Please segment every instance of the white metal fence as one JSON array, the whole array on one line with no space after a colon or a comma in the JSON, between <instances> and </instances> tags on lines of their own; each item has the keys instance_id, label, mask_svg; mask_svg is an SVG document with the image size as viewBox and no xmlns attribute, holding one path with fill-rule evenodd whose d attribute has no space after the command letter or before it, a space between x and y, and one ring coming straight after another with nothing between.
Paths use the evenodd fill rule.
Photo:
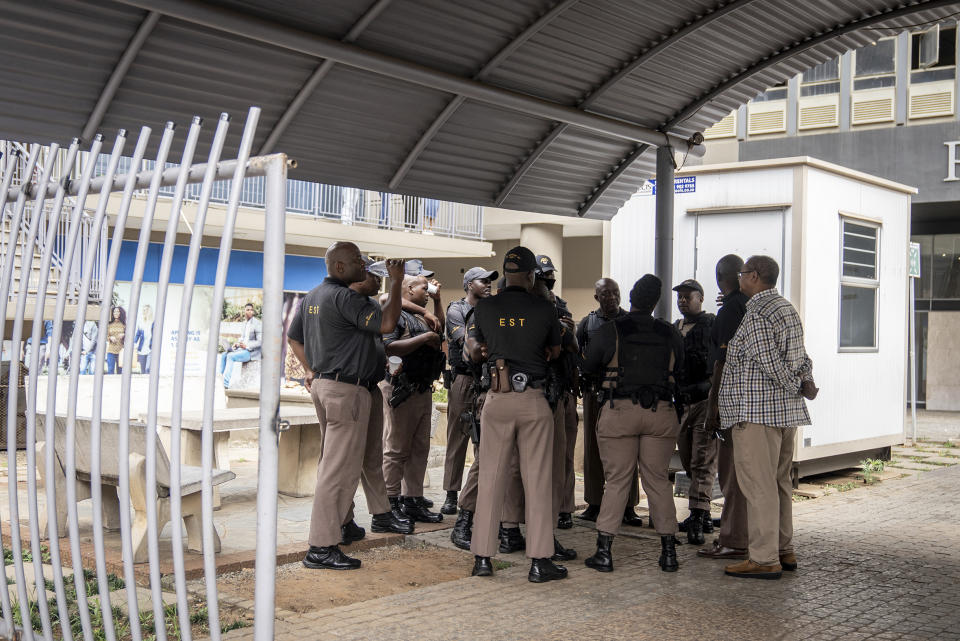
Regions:
<instances>
[{"instance_id":1,"label":"white metal fence","mask_svg":"<svg viewBox=\"0 0 960 641\"><path fill-rule=\"evenodd\" d=\"M260 111L253 107L248 116L237 160L220 161L230 119L223 115L217 124L206 163L195 165L194 154L203 124L197 118L188 129L177 165L166 164L176 138L172 122L162 131L153 167L168 167L163 171L123 172L127 133L116 135L102 176L94 178L94 163L86 163L74 180L60 180L73 174L80 146L75 139L56 173L52 162L37 172L40 148L32 149L14 186L20 153L11 153L0 168L5 257L0 278L0 302L12 297L15 310L0 327L0 338L18 346L28 333L38 345L48 304L56 306L52 318L63 319L70 303L77 319L99 319L91 414L77 415L82 332L68 339L72 354L68 376L49 367L46 398L38 398L39 350L31 350L28 363L11 362L4 382L8 391L24 389L25 400L10 392L2 409L6 436L8 512L0 524L2 553L14 569L12 590L0 589L0 637L95 640L192 638L191 625L200 615L188 600L181 519L188 521L188 546L202 548L208 637L218 641L221 632L216 575L217 534L214 525L214 485L232 473L213 469L214 385L205 386L202 415L202 465L194 468L181 463L180 451L186 339L166 347L161 339L168 295L181 294L178 336L188 336L196 272L208 207L216 195L227 204L209 324L210 335L218 335L235 221L250 176L260 181L265 216L263 326L260 405L254 636L260 641L273 639L277 496L277 426L281 366L284 235L287 159L282 155L248 158ZM102 292L112 292L132 198L138 190L146 195L128 306L138 310L152 225L158 206L177 213L188 192L196 193L198 204L183 283L174 289L169 285L179 216L168 215L161 260L151 354L159 362L165 347L175 359L169 456L157 437L160 367L150 369L146 416L142 421L130 420L135 314L126 318L119 397L105 397L103 383L110 305L91 306L102 234L106 234L106 206L110 193L121 192L109 254L102 275ZM23 265L48 279L54 266L55 240L62 235L62 264L81 262L77 300L70 299L71 279L60 278L54 294L42 288L31 296L26 279L16 279L13 258L20 246ZM122 568L115 577L108 572L104 527L119 527ZM162 600L161 564L172 560L176 605L168 607ZM140 166L153 132L141 128L127 169ZM208 341L204 378L215 381L217 341ZM92 527L81 528L77 502L88 496L92 499ZM141 619L138 584L149 584L149 615ZM167 519L172 523L169 553L160 551L160 533ZM84 218L84 206L91 193L99 193L95 215ZM85 153L98 158L104 142L99 134ZM25 421L25 450L19 454L17 427ZM61 323L54 323L51 345L60 344ZM67 402L58 401L57 385L67 386ZM134 564L146 561L147 580ZM166 190L172 197L161 205L159 195ZM92 552L80 546L92 537ZM127 614L114 607L125 600ZM56 157L55 144L43 152Z\"/></svg>"}]
</instances>

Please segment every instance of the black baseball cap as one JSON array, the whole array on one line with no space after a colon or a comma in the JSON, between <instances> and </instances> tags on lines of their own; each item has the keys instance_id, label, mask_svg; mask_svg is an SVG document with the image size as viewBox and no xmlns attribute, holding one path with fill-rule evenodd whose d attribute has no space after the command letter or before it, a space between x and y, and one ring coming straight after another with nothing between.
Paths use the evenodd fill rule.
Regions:
<instances>
[{"instance_id":1,"label":"black baseball cap","mask_svg":"<svg viewBox=\"0 0 960 641\"><path fill-rule=\"evenodd\" d=\"M537 267L537 275L543 275L557 271L550 257L546 255L536 255Z\"/></svg>"},{"instance_id":2,"label":"black baseball cap","mask_svg":"<svg viewBox=\"0 0 960 641\"><path fill-rule=\"evenodd\" d=\"M499 273L495 270L491 271L485 269L481 267L473 267L465 272L463 279L463 285L465 289L472 280L487 278L492 281L497 279L499 277Z\"/></svg>"},{"instance_id":3,"label":"black baseball cap","mask_svg":"<svg viewBox=\"0 0 960 641\"><path fill-rule=\"evenodd\" d=\"M505 273L521 273L537 270L538 264L535 256L531 250L523 246L516 246L506 252L504 259L503 269Z\"/></svg>"},{"instance_id":4,"label":"black baseball cap","mask_svg":"<svg viewBox=\"0 0 960 641\"><path fill-rule=\"evenodd\" d=\"M704 291L702 287L699 282L694 279L686 279L678 285L672 288L673 291L678 291L686 289L697 291L702 295L704 295Z\"/></svg>"}]
</instances>

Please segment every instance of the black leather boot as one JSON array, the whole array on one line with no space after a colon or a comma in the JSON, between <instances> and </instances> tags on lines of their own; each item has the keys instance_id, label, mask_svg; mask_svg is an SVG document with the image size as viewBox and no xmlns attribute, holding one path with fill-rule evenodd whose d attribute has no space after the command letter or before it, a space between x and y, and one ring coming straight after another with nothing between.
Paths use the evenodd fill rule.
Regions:
<instances>
[{"instance_id":1,"label":"black leather boot","mask_svg":"<svg viewBox=\"0 0 960 641\"><path fill-rule=\"evenodd\" d=\"M508 554L513 552L525 550L525 540L522 535L519 527L513 528L505 528L501 525L499 531L499 537L500 543L498 548L500 553Z\"/></svg>"},{"instance_id":2,"label":"black leather boot","mask_svg":"<svg viewBox=\"0 0 960 641\"><path fill-rule=\"evenodd\" d=\"M595 522L598 516L599 516L600 506L596 505L588 504L587 508L581 513L576 517L583 520Z\"/></svg>"},{"instance_id":3,"label":"black leather boot","mask_svg":"<svg viewBox=\"0 0 960 641\"><path fill-rule=\"evenodd\" d=\"M474 576L492 576L494 573L490 557L475 556L475 563L471 575Z\"/></svg>"},{"instance_id":4,"label":"black leather boot","mask_svg":"<svg viewBox=\"0 0 960 641\"><path fill-rule=\"evenodd\" d=\"M358 569L361 565L361 561L347 556L341 551L337 545L321 547L310 546L309 550L303 561L304 566L311 569L322 569L345 570Z\"/></svg>"},{"instance_id":5,"label":"black leather boot","mask_svg":"<svg viewBox=\"0 0 960 641\"><path fill-rule=\"evenodd\" d=\"M365 537L365 529L361 527L353 520L341 526L341 545L348 545L354 542L361 540Z\"/></svg>"},{"instance_id":6,"label":"black leather boot","mask_svg":"<svg viewBox=\"0 0 960 641\"><path fill-rule=\"evenodd\" d=\"M451 542L458 548L465 550L469 550L471 544L472 538L473 511L461 509L451 534Z\"/></svg>"},{"instance_id":7,"label":"black leather boot","mask_svg":"<svg viewBox=\"0 0 960 641\"><path fill-rule=\"evenodd\" d=\"M571 529L573 526L572 515L568 512L560 512L558 516L557 529Z\"/></svg>"},{"instance_id":8,"label":"black leather boot","mask_svg":"<svg viewBox=\"0 0 960 641\"><path fill-rule=\"evenodd\" d=\"M373 515L371 525L371 531L377 533L387 533L410 534L414 533L414 526L412 521L406 519L402 520L398 519L393 512L387 512L385 513Z\"/></svg>"},{"instance_id":9,"label":"black leather boot","mask_svg":"<svg viewBox=\"0 0 960 641\"><path fill-rule=\"evenodd\" d=\"M661 554L659 558L659 564L663 572L674 572L678 570L679 566L677 559L675 545L675 539L674 535L661 536Z\"/></svg>"},{"instance_id":10,"label":"black leather boot","mask_svg":"<svg viewBox=\"0 0 960 641\"><path fill-rule=\"evenodd\" d=\"M529 582L540 583L567 578L567 569L560 565L555 564L551 559L545 558L532 560L531 567L528 576Z\"/></svg>"},{"instance_id":11,"label":"black leather boot","mask_svg":"<svg viewBox=\"0 0 960 641\"><path fill-rule=\"evenodd\" d=\"M402 497L398 496L390 496L388 498L391 508L391 512L398 520L409 521L411 520L404 514L402 507Z\"/></svg>"},{"instance_id":12,"label":"black leather boot","mask_svg":"<svg viewBox=\"0 0 960 641\"><path fill-rule=\"evenodd\" d=\"M434 502L426 497L420 496L415 498L416 503L420 506L428 509L434 507Z\"/></svg>"},{"instance_id":13,"label":"black leather boot","mask_svg":"<svg viewBox=\"0 0 960 641\"><path fill-rule=\"evenodd\" d=\"M435 523L443 522L443 514L430 512L418 499L423 497L404 497L403 502L403 513L414 522Z\"/></svg>"},{"instance_id":14,"label":"black leather boot","mask_svg":"<svg viewBox=\"0 0 960 641\"><path fill-rule=\"evenodd\" d=\"M688 543L696 545L701 545L705 542L703 530L703 518L702 516L703 510L697 509L692 509L687 526L686 534Z\"/></svg>"},{"instance_id":15,"label":"black leather boot","mask_svg":"<svg viewBox=\"0 0 960 641\"><path fill-rule=\"evenodd\" d=\"M446 498L440 510L440 513L450 515L457 514L457 509L458 491L446 491Z\"/></svg>"},{"instance_id":16,"label":"black leather boot","mask_svg":"<svg viewBox=\"0 0 960 641\"><path fill-rule=\"evenodd\" d=\"M614 536L608 534L598 533L597 540L597 549L595 554L585 560L585 565L598 571L603 572L612 572L613 568L611 548Z\"/></svg>"},{"instance_id":17,"label":"black leather boot","mask_svg":"<svg viewBox=\"0 0 960 641\"><path fill-rule=\"evenodd\" d=\"M702 510L702 530L704 534L710 534L714 532L714 521L709 510Z\"/></svg>"},{"instance_id":18,"label":"black leather boot","mask_svg":"<svg viewBox=\"0 0 960 641\"><path fill-rule=\"evenodd\" d=\"M566 548L563 547L555 537L554 540L554 553L550 559L554 561L569 561L577 558L577 554L575 550Z\"/></svg>"},{"instance_id":19,"label":"black leather boot","mask_svg":"<svg viewBox=\"0 0 960 641\"><path fill-rule=\"evenodd\" d=\"M634 509L632 506L628 506L625 510L622 520L622 524L625 525L637 527L642 527L643 523L642 518L636 514Z\"/></svg>"}]
</instances>

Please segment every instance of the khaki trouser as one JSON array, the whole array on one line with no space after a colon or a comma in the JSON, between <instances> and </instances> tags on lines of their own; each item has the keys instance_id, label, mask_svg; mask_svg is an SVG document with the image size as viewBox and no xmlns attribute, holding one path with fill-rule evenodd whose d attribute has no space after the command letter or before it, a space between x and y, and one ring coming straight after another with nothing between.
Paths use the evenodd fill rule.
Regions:
<instances>
[{"instance_id":1,"label":"khaki trouser","mask_svg":"<svg viewBox=\"0 0 960 641\"><path fill-rule=\"evenodd\" d=\"M677 447L682 466L690 481L688 493L689 509L701 509L709 511L717 468L717 440L711 432L703 428L706 415L707 400L703 400L686 407L677 441Z\"/></svg>"},{"instance_id":2,"label":"khaki trouser","mask_svg":"<svg viewBox=\"0 0 960 641\"><path fill-rule=\"evenodd\" d=\"M524 498L522 481L520 475L518 458L515 447L508 466L508 473L512 479L508 484L500 518L501 522L510 526L524 521ZM468 472L458 503L460 508L468 511L475 512L477 507L478 485L480 462L480 451L478 445L473 445L474 460Z\"/></svg>"},{"instance_id":3,"label":"khaki trouser","mask_svg":"<svg viewBox=\"0 0 960 641\"><path fill-rule=\"evenodd\" d=\"M737 480L746 502L749 544L749 559L760 565L779 565L779 555L792 552L793 525L792 520L792 482L791 478L796 428L779 428L754 423L744 422L735 425L732 429Z\"/></svg>"},{"instance_id":4,"label":"khaki trouser","mask_svg":"<svg viewBox=\"0 0 960 641\"><path fill-rule=\"evenodd\" d=\"M449 391L449 400L447 414L447 439L444 470L443 485L444 491L460 491L463 478L463 473L467 448L470 441L469 434L469 426L461 420L462 413L473 405L475 395L471 393L473 380L471 376L464 374L456 374Z\"/></svg>"},{"instance_id":5,"label":"khaki trouser","mask_svg":"<svg viewBox=\"0 0 960 641\"><path fill-rule=\"evenodd\" d=\"M678 532L672 486L668 474L669 463L675 447L679 425L673 404L661 400L654 409L645 409L628 399L615 399L613 409L607 404L602 408L598 424L598 443L606 481L600 512L596 523L597 531L614 535L618 533L629 496L630 486L634 479L634 470L639 466L640 478L649 503L650 515L656 532L662 536Z\"/></svg>"},{"instance_id":6,"label":"khaki trouser","mask_svg":"<svg viewBox=\"0 0 960 641\"><path fill-rule=\"evenodd\" d=\"M718 473L720 486L724 497L724 501L718 538L720 545L731 548L746 550L748 546L748 529L747 508L745 499L739 487L734 461L734 446L732 430L724 430L724 440L720 442L718 449Z\"/></svg>"},{"instance_id":7,"label":"khaki trouser","mask_svg":"<svg viewBox=\"0 0 960 641\"><path fill-rule=\"evenodd\" d=\"M593 392L585 391L583 398L584 429L583 446L584 499L589 505L600 506L604 493L604 470L597 442L597 427L600 410L600 404ZM627 504L632 507L639 503L639 487L637 470L635 466Z\"/></svg>"},{"instance_id":8,"label":"khaki trouser","mask_svg":"<svg viewBox=\"0 0 960 641\"><path fill-rule=\"evenodd\" d=\"M541 390L529 388L523 392L488 393L481 417L481 453L478 486L478 495L471 549L475 555L490 557L496 553L498 546L498 531L505 494L510 483L509 464L514 448L519 452L519 466L523 481L527 530L526 554L530 558L546 558L554 554L553 533L555 518L552 508L552 462L554 425L551 410Z\"/></svg>"},{"instance_id":9,"label":"khaki trouser","mask_svg":"<svg viewBox=\"0 0 960 641\"><path fill-rule=\"evenodd\" d=\"M311 388L311 395L316 406L323 442L322 452L318 465L317 480L308 541L310 546L330 546L339 544L341 537L341 525L348 522L354 496L360 480L371 408L371 394L365 387L324 379L314 379Z\"/></svg>"},{"instance_id":10,"label":"khaki trouser","mask_svg":"<svg viewBox=\"0 0 960 641\"><path fill-rule=\"evenodd\" d=\"M414 393L396 408L390 408L388 402L393 390L393 386L383 381L380 386L382 392L385 415L384 449L383 454L383 473L388 496L423 497L423 484L429 455L432 402L432 395L430 390L418 393Z\"/></svg>"},{"instance_id":11,"label":"khaki trouser","mask_svg":"<svg viewBox=\"0 0 960 641\"><path fill-rule=\"evenodd\" d=\"M575 500L575 475L574 466L575 450L579 420L577 413L577 397L566 391L558 404L558 411L562 417L565 434L564 474L562 478L560 508L559 512L571 513L576 509ZM555 483L561 483L556 478Z\"/></svg>"}]
</instances>

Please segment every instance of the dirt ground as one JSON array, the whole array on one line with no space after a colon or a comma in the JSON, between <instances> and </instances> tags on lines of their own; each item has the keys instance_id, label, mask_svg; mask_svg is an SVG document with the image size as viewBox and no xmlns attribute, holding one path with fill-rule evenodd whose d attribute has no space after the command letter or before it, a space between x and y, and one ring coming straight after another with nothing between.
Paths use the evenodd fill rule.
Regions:
<instances>
[{"instance_id":1,"label":"dirt ground","mask_svg":"<svg viewBox=\"0 0 960 641\"><path fill-rule=\"evenodd\" d=\"M362 561L362 569L355 571L310 570L297 563L282 566L277 569L276 592L276 607L295 612L310 612L378 598L422 587L468 577L472 568L472 556L462 552L420 544L410 544L399 546L389 546L351 554ZM218 578L218 588L222 594L250 599L253 594L254 576L252 568Z\"/></svg>"}]
</instances>

